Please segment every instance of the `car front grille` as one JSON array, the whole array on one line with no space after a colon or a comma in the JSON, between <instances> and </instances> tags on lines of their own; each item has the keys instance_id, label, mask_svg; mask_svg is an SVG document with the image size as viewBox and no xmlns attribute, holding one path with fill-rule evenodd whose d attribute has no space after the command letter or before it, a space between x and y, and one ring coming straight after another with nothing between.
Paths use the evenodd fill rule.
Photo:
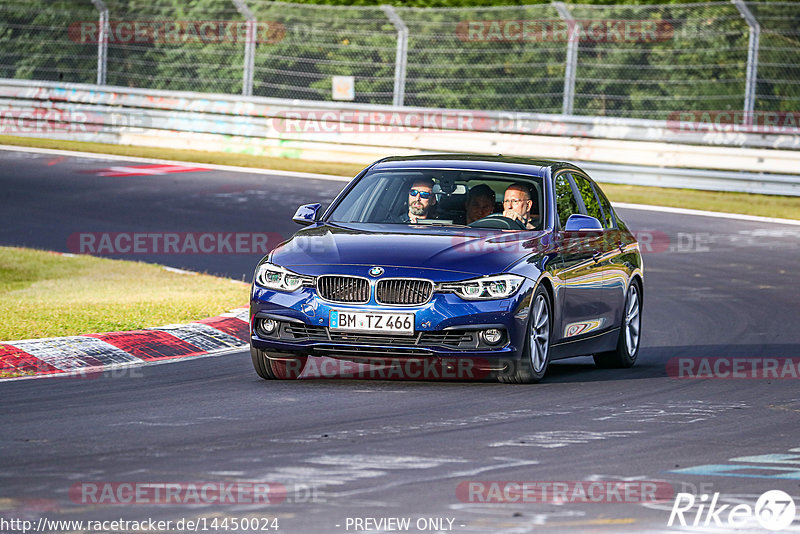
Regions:
<instances>
[{"instance_id":1,"label":"car front grille","mask_svg":"<svg viewBox=\"0 0 800 534\"><path fill-rule=\"evenodd\" d=\"M368 280L364 278L334 275L322 275L317 278L317 292L320 297L330 302L347 303L367 303L370 299L370 289Z\"/></svg>"},{"instance_id":2,"label":"car front grille","mask_svg":"<svg viewBox=\"0 0 800 534\"><path fill-rule=\"evenodd\" d=\"M378 281L376 288L376 302L389 305L418 305L426 303L431 298L434 287L433 282L428 280L410 279L386 279Z\"/></svg>"}]
</instances>

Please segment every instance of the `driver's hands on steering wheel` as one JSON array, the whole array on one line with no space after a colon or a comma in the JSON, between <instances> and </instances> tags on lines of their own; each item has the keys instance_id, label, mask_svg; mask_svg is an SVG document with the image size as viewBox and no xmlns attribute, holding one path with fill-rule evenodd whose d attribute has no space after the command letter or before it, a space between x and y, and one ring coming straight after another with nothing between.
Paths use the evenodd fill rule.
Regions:
<instances>
[{"instance_id":1,"label":"driver's hands on steering wheel","mask_svg":"<svg viewBox=\"0 0 800 534\"><path fill-rule=\"evenodd\" d=\"M531 229L535 228L540 221L539 214L532 214L530 218L527 219L523 217L517 212L511 209L507 209L503 211L502 216L506 217L519 222L523 226L527 229Z\"/></svg>"}]
</instances>

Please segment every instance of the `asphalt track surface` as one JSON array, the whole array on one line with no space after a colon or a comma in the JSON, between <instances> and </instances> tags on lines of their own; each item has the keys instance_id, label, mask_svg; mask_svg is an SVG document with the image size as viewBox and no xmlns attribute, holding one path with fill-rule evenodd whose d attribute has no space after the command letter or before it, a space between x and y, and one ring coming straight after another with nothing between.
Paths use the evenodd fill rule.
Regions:
<instances>
[{"instance_id":1,"label":"asphalt track surface","mask_svg":"<svg viewBox=\"0 0 800 534\"><path fill-rule=\"evenodd\" d=\"M778 489L800 499L800 396L797 379L672 379L666 362L677 357L800 358L800 274L800 228L635 210L620 210L630 227L668 235L669 246L645 255L646 277L642 349L636 366L628 370L599 370L586 357L553 364L544 382L538 385L338 379L268 382L258 379L245 352L164 365L139 367L93 379L39 379L0 383L0 518L98 520L279 518L280 533L376 532L353 526L353 518L411 518L410 532L437 532L416 528L418 518L452 518L451 532L730 532L733 527L668 527L672 498L663 503L471 502L456 490L464 481L584 481L599 480L666 481L673 492L719 495L717 505L743 503L753 507L762 492ZM86 172L111 166L109 161L0 151L0 243L69 252L68 237L75 232L213 231L274 232L287 236L296 229L290 218L297 204L316 201L330 202L343 183L226 172L195 172L160 176L102 177ZM271 504L94 504L69 493L75 483L90 482L273 482L287 487L287 500ZM131 255L127 257L249 280L258 254ZM769 532L751 517L738 531ZM684 513L690 526L698 506ZM800 531L797 520L787 531Z\"/></svg>"}]
</instances>

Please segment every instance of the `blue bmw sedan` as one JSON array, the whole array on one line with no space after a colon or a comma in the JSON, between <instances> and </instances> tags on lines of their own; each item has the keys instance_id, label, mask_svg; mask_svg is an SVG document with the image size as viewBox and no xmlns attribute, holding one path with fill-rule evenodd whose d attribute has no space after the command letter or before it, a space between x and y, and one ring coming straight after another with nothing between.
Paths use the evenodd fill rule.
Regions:
<instances>
[{"instance_id":1,"label":"blue bmw sedan","mask_svg":"<svg viewBox=\"0 0 800 534\"><path fill-rule=\"evenodd\" d=\"M540 382L552 360L591 354L599 367L632 367L638 356L643 298L643 265L638 243L596 183L578 167L570 163L514 157L471 155L429 155L380 159L359 173L324 211L319 203L301 206L293 219L305 227L262 259L255 270L250 303L251 355L256 372L264 379L301 378L313 361L333 362L350 371L368 366L387 366L402 378L491 378L510 383Z\"/></svg>"}]
</instances>

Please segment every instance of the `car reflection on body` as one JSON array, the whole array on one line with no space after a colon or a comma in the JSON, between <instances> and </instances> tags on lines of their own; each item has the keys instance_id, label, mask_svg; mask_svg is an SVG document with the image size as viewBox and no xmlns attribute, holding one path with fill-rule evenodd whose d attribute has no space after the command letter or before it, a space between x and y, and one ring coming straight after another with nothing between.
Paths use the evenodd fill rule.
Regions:
<instances>
[{"instance_id":1,"label":"car reflection on body","mask_svg":"<svg viewBox=\"0 0 800 534\"><path fill-rule=\"evenodd\" d=\"M380 365L389 362L439 362L446 367L486 371L486 375L510 383L531 383L541 381L551 360L591 354L598 366L624 368L634 365L639 349L643 287L643 268L638 243L595 182L576 166L565 162L498 156L458 155L387 157L367 167L347 185L323 213L319 204L300 206L293 220L306 226L262 259L255 271L250 304L251 354L256 371L264 379L298 378L312 355L351 365ZM539 219L529 226L502 214L504 191L513 184L525 186ZM469 191L485 183L495 194L495 213L465 225L465 201ZM437 207L432 217L409 221L409 205L419 193L412 186L428 182Z\"/></svg>"}]
</instances>

